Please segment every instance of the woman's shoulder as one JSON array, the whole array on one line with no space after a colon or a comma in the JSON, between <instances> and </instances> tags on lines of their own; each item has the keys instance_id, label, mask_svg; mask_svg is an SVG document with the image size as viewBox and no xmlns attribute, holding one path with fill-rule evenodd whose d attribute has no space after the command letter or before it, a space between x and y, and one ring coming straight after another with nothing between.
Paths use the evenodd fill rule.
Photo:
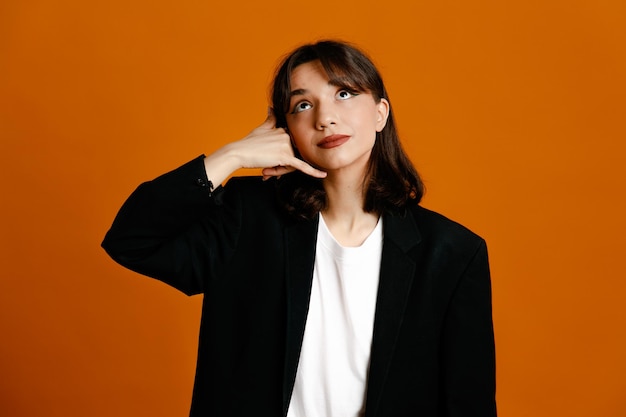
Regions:
<instances>
[{"instance_id":1,"label":"woman's shoulder","mask_svg":"<svg viewBox=\"0 0 626 417\"><path fill-rule=\"evenodd\" d=\"M474 246L482 244L484 241L482 237L467 227L453 220L442 214L419 205L415 205L409 208L411 215L414 220L422 239L448 243L457 245L461 244Z\"/></svg>"}]
</instances>

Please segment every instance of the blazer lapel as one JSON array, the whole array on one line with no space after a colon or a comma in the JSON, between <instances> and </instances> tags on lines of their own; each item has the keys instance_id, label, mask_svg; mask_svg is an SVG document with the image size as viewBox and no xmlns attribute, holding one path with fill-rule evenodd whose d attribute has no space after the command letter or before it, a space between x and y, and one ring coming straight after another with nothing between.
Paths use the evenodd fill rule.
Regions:
<instances>
[{"instance_id":1,"label":"blazer lapel","mask_svg":"<svg viewBox=\"0 0 626 417\"><path fill-rule=\"evenodd\" d=\"M414 260L406 253L422 239L412 216L408 212L405 216L386 214L383 219L384 236L380 276L374 324L366 404L366 416L374 416L377 408L390 364L403 318L416 267Z\"/></svg>"},{"instance_id":2,"label":"blazer lapel","mask_svg":"<svg viewBox=\"0 0 626 417\"><path fill-rule=\"evenodd\" d=\"M302 344L310 297L314 265L319 217L312 221L295 223L287 227L284 239L286 259L287 322L286 331L286 342L283 393L283 415L286 415L296 376L298 362Z\"/></svg>"}]
</instances>

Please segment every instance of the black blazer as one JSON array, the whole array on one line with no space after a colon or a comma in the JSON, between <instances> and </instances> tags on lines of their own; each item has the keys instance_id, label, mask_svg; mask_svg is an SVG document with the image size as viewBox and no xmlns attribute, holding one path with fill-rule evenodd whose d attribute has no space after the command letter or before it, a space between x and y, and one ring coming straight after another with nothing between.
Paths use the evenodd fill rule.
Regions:
<instances>
[{"instance_id":1,"label":"black blazer","mask_svg":"<svg viewBox=\"0 0 626 417\"><path fill-rule=\"evenodd\" d=\"M293 388L308 309L314 262L318 219L302 222L286 216L276 203L274 180L264 182L255 177L235 178L210 196L202 156L173 171L138 187L121 208L102 245L114 260L137 272L160 280L188 294L204 294L197 366L190 416L285 416ZM372 343L365 416L476 417L495 417L495 366L489 270L485 242L464 227L415 204L404 215L389 213L383 214L383 250Z\"/></svg>"}]
</instances>

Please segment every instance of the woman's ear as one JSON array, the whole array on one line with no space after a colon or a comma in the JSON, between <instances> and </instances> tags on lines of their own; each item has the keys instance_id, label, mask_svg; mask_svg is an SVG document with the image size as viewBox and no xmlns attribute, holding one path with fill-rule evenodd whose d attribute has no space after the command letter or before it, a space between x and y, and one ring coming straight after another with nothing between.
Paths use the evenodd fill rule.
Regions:
<instances>
[{"instance_id":1,"label":"woman's ear","mask_svg":"<svg viewBox=\"0 0 626 417\"><path fill-rule=\"evenodd\" d=\"M381 132L385 126L389 115L390 106L388 101L382 97L376 105L377 118L376 121L376 131Z\"/></svg>"}]
</instances>

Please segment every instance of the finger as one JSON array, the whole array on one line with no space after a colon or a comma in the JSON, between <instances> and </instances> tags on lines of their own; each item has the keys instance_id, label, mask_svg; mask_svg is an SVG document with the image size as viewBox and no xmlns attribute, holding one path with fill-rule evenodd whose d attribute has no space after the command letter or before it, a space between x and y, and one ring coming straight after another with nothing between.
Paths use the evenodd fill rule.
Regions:
<instances>
[{"instance_id":1,"label":"finger","mask_svg":"<svg viewBox=\"0 0 626 417\"><path fill-rule=\"evenodd\" d=\"M297 158L294 158L290 164L293 168L297 169L306 174L313 177L318 178L325 178L327 175L327 173L313 167L304 161Z\"/></svg>"},{"instance_id":2,"label":"finger","mask_svg":"<svg viewBox=\"0 0 626 417\"><path fill-rule=\"evenodd\" d=\"M288 164L271 167L264 168L262 171L262 175L265 177L275 176L279 177L279 176L287 174L296 170L298 170L304 173L313 177L322 179L326 177L327 173L313 167L304 161L295 157L290 160Z\"/></svg>"},{"instance_id":3,"label":"finger","mask_svg":"<svg viewBox=\"0 0 626 417\"><path fill-rule=\"evenodd\" d=\"M261 171L264 176L278 176L282 175L298 170L310 176L321 179L326 177L327 173L323 171L317 169L313 167L307 163L297 158L293 158L288 165L265 168Z\"/></svg>"},{"instance_id":4,"label":"finger","mask_svg":"<svg viewBox=\"0 0 626 417\"><path fill-rule=\"evenodd\" d=\"M262 169L262 174L264 177L279 176L286 174L287 174L296 170L296 168L288 166L278 166L274 167L270 167Z\"/></svg>"}]
</instances>

